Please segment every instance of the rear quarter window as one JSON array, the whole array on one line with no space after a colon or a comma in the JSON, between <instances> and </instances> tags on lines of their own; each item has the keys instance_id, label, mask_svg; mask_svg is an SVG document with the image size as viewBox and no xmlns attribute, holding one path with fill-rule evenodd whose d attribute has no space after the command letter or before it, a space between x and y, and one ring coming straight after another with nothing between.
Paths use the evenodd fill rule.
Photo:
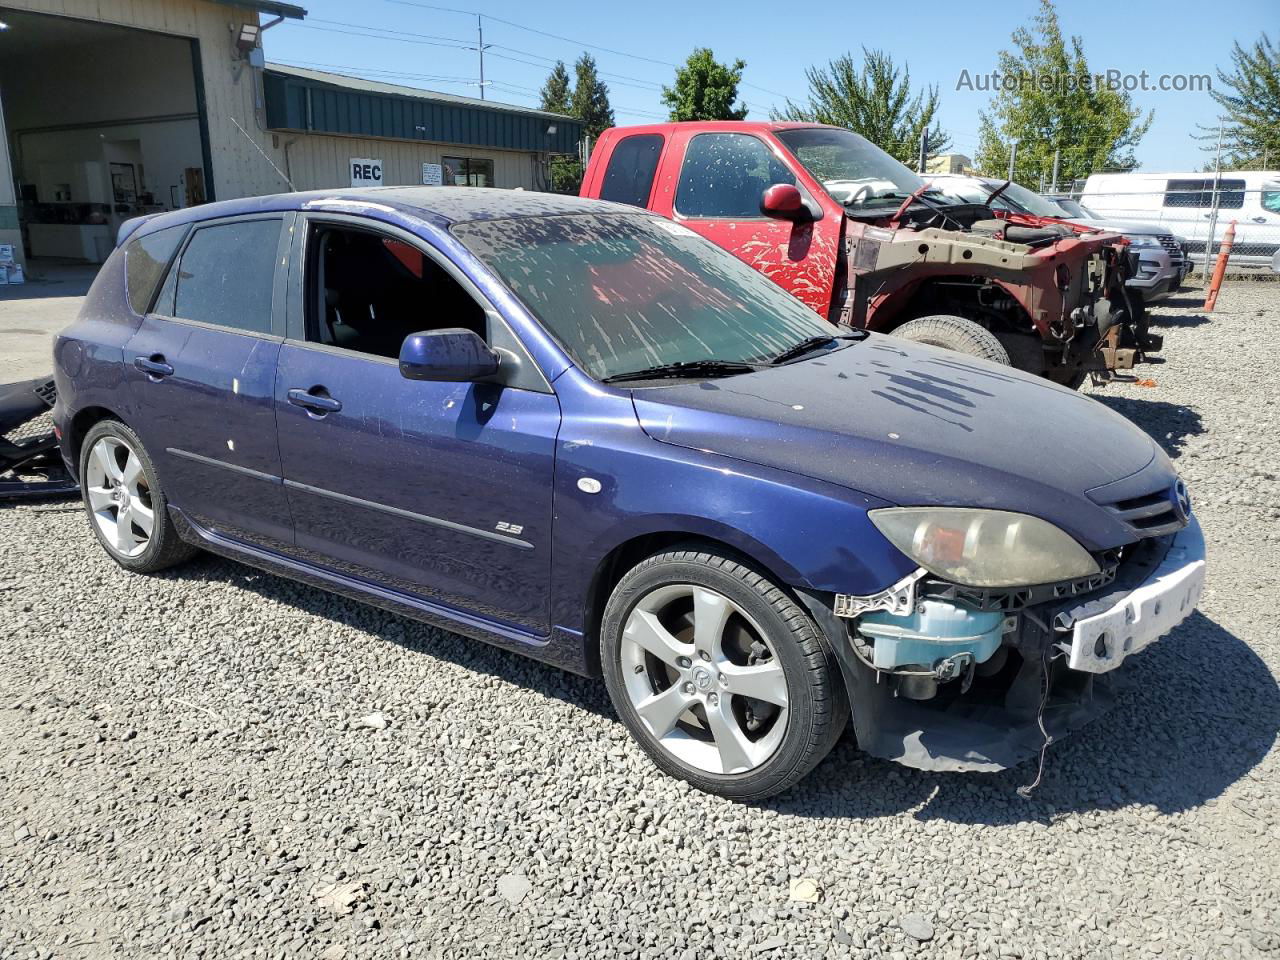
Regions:
<instances>
[{"instance_id":1,"label":"rear quarter window","mask_svg":"<svg viewBox=\"0 0 1280 960\"><path fill-rule=\"evenodd\" d=\"M663 137L658 134L638 134L625 137L615 145L606 169L600 193L600 199L647 208L654 178L663 147Z\"/></svg>"},{"instance_id":2,"label":"rear quarter window","mask_svg":"<svg viewBox=\"0 0 1280 960\"><path fill-rule=\"evenodd\" d=\"M145 314L150 310L155 291L187 229L185 224L157 231L130 241L125 247L127 296L130 307L136 314Z\"/></svg>"}]
</instances>

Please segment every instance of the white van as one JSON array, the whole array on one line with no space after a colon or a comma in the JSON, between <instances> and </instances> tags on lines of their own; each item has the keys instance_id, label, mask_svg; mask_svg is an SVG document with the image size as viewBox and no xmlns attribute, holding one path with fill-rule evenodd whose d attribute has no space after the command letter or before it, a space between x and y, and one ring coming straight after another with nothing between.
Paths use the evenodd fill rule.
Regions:
<instances>
[{"instance_id":1,"label":"white van","mask_svg":"<svg viewBox=\"0 0 1280 960\"><path fill-rule=\"evenodd\" d=\"M1116 174L1096 174L1089 176L1079 196L1080 201L1103 217L1158 225L1187 239L1191 259L1202 263L1212 210L1214 175L1202 172L1172 173L1135 172ZM1218 184L1218 217L1215 232L1215 253L1231 220L1237 223L1230 263L1231 269L1240 271L1268 269L1280 246L1280 171L1224 171Z\"/></svg>"}]
</instances>

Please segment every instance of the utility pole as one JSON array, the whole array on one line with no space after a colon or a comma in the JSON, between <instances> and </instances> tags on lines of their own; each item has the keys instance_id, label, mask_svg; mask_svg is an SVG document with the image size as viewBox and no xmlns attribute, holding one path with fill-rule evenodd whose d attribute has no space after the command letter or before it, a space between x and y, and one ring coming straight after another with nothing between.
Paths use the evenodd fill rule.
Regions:
<instances>
[{"instance_id":1,"label":"utility pole","mask_svg":"<svg viewBox=\"0 0 1280 960\"><path fill-rule=\"evenodd\" d=\"M1058 192L1058 184L1060 168L1060 150L1055 148L1052 172L1052 181L1051 190L1055 196Z\"/></svg>"},{"instance_id":2,"label":"utility pole","mask_svg":"<svg viewBox=\"0 0 1280 960\"><path fill-rule=\"evenodd\" d=\"M1018 145L1016 142L1012 144L1008 170L1008 175L1007 179L1011 181L1014 179L1017 150Z\"/></svg>"},{"instance_id":3,"label":"utility pole","mask_svg":"<svg viewBox=\"0 0 1280 960\"><path fill-rule=\"evenodd\" d=\"M1215 160L1215 168L1209 224L1204 251L1203 284L1207 287L1209 283L1209 268L1215 236L1218 216L1219 190L1221 175L1221 157L1223 126L1220 118Z\"/></svg>"},{"instance_id":4,"label":"utility pole","mask_svg":"<svg viewBox=\"0 0 1280 960\"><path fill-rule=\"evenodd\" d=\"M485 99L485 92L486 84L484 70L484 52L486 48L483 39L483 31L482 16L477 13L478 42L479 66L479 81L480 99Z\"/></svg>"},{"instance_id":5,"label":"utility pole","mask_svg":"<svg viewBox=\"0 0 1280 960\"><path fill-rule=\"evenodd\" d=\"M923 174L926 172L926 164L928 153L929 137L927 128L921 134L918 167L918 173Z\"/></svg>"}]
</instances>

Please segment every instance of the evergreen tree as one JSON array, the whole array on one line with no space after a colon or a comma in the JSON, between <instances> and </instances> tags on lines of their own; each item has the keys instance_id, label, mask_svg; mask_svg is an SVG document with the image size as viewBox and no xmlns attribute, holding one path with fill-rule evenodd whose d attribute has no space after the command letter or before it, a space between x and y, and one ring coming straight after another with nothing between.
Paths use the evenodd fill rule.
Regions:
<instances>
[{"instance_id":1,"label":"evergreen tree","mask_svg":"<svg viewBox=\"0 0 1280 960\"><path fill-rule=\"evenodd\" d=\"M594 58L585 51L575 64L575 83L570 102L570 114L585 123L585 133L593 142L603 130L614 125L614 113L609 103L608 88L599 78Z\"/></svg>"},{"instance_id":2,"label":"evergreen tree","mask_svg":"<svg viewBox=\"0 0 1280 960\"><path fill-rule=\"evenodd\" d=\"M570 80L566 66L563 61L557 61L541 90L541 109L545 111L564 114L569 114L571 101Z\"/></svg>"},{"instance_id":3,"label":"evergreen tree","mask_svg":"<svg viewBox=\"0 0 1280 960\"><path fill-rule=\"evenodd\" d=\"M1280 169L1280 46L1273 44L1268 34L1264 33L1248 50L1236 42L1232 52L1233 70L1229 73L1219 69L1217 73L1219 84L1227 89L1210 90L1211 95L1223 110L1223 169ZM1197 138L1206 142L1206 149L1216 151L1217 129L1203 128L1204 134Z\"/></svg>"},{"instance_id":4,"label":"evergreen tree","mask_svg":"<svg viewBox=\"0 0 1280 960\"><path fill-rule=\"evenodd\" d=\"M863 136L913 169L917 166L921 136L928 130L930 156L946 152L951 140L935 121L941 100L936 86L913 91L908 66L899 68L887 52L864 49L860 68L847 53L824 66L806 69L810 92L808 105L798 105L788 100L784 110L772 112L772 119L822 123L846 128Z\"/></svg>"}]
</instances>

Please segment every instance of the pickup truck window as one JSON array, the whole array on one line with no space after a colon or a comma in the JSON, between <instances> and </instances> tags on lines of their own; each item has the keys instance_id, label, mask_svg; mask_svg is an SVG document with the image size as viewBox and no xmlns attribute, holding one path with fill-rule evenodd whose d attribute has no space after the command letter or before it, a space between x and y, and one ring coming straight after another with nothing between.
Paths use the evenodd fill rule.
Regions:
<instances>
[{"instance_id":1,"label":"pickup truck window","mask_svg":"<svg viewBox=\"0 0 1280 960\"><path fill-rule=\"evenodd\" d=\"M686 150L675 200L676 213L684 217L736 219L761 219L760 203L763 192L775 183L796 184L795 177L760 138L751 135L708 133L693 137Z\"/></svg>"},{"instance_id":2,"label":"pickup truck window","mask_svg":"<svg viewBox=\"0 0 1280 960\"><path fill-rule=\"evenodd\" d=\"M659 134L638 134L622 138L614 147L607 166L600 192L600 199L642 207L647 207L654 178L661 154L664 137Z\"/></svg>"},{"instance_id":3,"label":"pickup truck window","mask_svg":"<svg viewBox=\"0 0 1280 960\"><path fill-rule=\"evenodd\" d=\"M754 269L678 224L640 213L557 216L471 221L454 225L451 232L504 281L583 370L598 379L670 363L710 360L764 362L810 337L836 335L838 331Z\"/></svg>"},{"instance_id":4,"label":"pickup truck window","mask_svg":"<svg viewBox=\"0 0 1280 960\"><path fill-rule=\"evenodd\" d=\"M831 196L852 212L863 213L869 208L893 208L922 185L923 181L900 162L862 137L849 131L822 127L803 127L778 131L778 138L815 179L821 182Z\"/></svg>"}]
</instances>

